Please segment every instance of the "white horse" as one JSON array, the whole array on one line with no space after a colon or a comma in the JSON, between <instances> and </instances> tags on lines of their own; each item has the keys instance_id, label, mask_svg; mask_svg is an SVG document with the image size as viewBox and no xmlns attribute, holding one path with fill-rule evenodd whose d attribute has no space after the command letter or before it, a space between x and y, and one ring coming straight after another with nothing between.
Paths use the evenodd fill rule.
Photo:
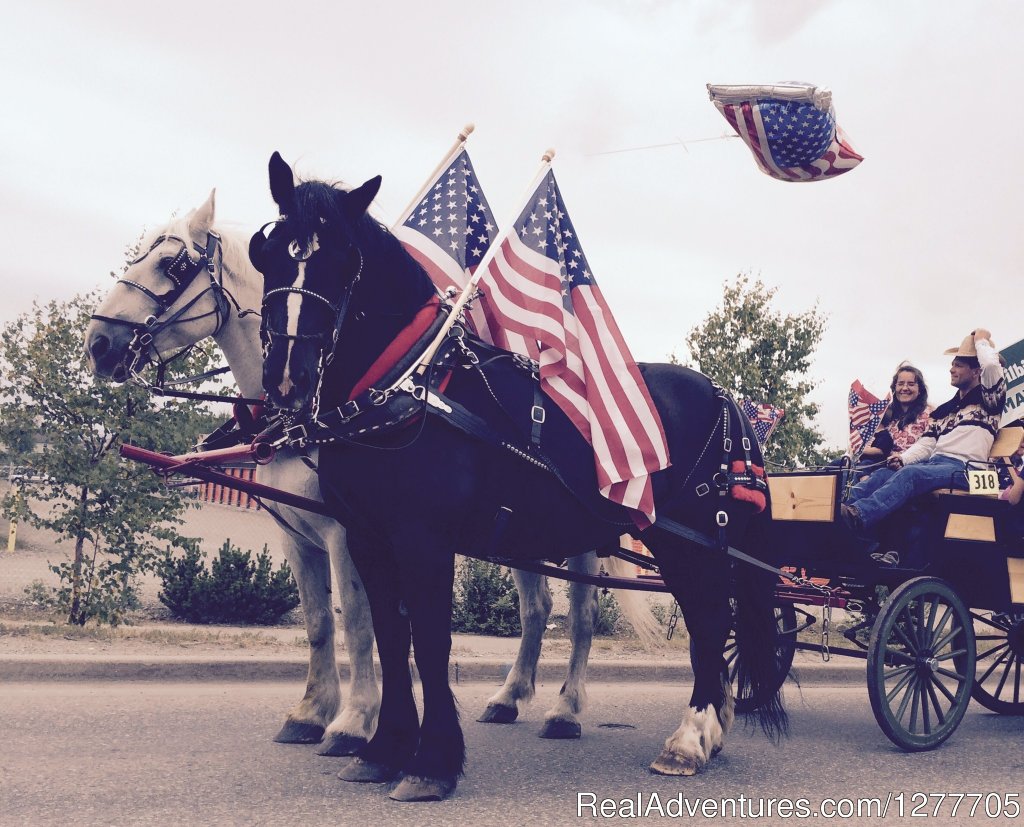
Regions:
<instances>
[{"instance_id":1,"label":"white horse","mask_svg":"<svg viewBox=\"0 0 1024 827\"><path fill-rule=\"evenodd\" d=\"M148 357L165 357L210 336L217 340L243 397L256 398L262 394L262 353L257 312L262 300L262 275L248 262L247 238L236 230L215 225L215 193L204 204L147 237L142 246L143 255L132 263L97 311L85 334L85 347L95 375L120 381L128 379L138 350L141 366ZM279 504L270 505L288 526L280 530L280 542L298 585L310 648L306 695L289 713L275 741L291 743L320 743L319 754L350 755L373 734L380 702L372 657L373 635L368 602L346 546L345 529L333 519ZM515 721L521 704L533 697L536 668L553 599L544 576L512 570L519 595L523 634L517 658L502 688L490 699L480 721L502 723ZM585 672L598 612L597 587L573 583L569 587L572 646L567 678L554 707L546 713L541 737L578 738L582 729L576 717L586 705ZM293 451L279 451L272 463L258 467L258 481L320 501L317 474ZM622 590L617 597L621 610L646 646L654 642L660 630L642 593ZM334 570L352 676L344 706L336 662L330 568ZM601 566L593 553L570 560L571 569L595 574ZM603 561L609 574L627 577L630 567L613 557ZM151 316L152 342L140 348L137 334ZM210 252L210 270L201 266L195 247Z\"/></svg>"}]
</instances>

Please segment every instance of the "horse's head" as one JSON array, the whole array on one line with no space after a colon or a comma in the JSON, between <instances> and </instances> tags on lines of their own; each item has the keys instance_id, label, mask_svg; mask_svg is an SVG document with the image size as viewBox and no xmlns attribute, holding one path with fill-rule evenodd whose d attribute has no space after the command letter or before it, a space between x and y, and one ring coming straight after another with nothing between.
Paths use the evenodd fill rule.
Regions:
<instances>
[{"instance_id":1,"label":"horse's head","mask_svg":"<svg viewBox=\"0 0 1024 827\"><path fill-rule=\"evenodd\" d=\"M201 206L144 240L140 255L132 262L94 315L85 333L85 347L94 375L124 382L150 362L165 362L183 349L217 332L227 315L228 307L222 289L223 256L219 237L212 231L215 209L215 195L212 191L207 201Z\"/></svg>"},{"instance_id":2,"label":"horse's head","mask_svg":"<svg viewBox=\"0 0 1024 827\"><path fill-rule=\"evenodd\" d=\"M290 166L275 152L269 162L270 189L281 215L252 236L249 252L251 263L264 274L261 335L264 349L264 388L270 400L283 409L299 411L315 407L324 370L332 360L340 331L348 313L349 301L362 273L363 255L359 245L359 225L382 182L379 176L348 192L323 182L309 181L296 185Z\"/></svg>"}]
</instances>

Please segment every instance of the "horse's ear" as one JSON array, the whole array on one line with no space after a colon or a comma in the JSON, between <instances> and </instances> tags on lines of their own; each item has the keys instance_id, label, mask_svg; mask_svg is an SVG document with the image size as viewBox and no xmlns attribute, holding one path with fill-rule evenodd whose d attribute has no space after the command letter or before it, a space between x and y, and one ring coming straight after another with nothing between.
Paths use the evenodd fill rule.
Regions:
<instances>
[{"instance_id":1,"label":"horse's ear","mask_svg":"<svg viewBox=\"0 0 1024 827\"><path fill-rule=\"evenodd\" d=\"M215 214L215 187L205 202L191 213L188 220L188 230L192 241L205 249L208 241L208 234L213 226Z\"/></svg>"},{"instance_id":2,"label":"horse's ear","mask_svg":"<svg viewBox=\"0 0 1024 827\"><path fill-rule=\"evenodd\" d=\"M273 199L278 206L282 214L287 214L294 203L294 177L292 169L276 150L272 155L269 162L269 180L271 192Z\"/></svg>"},{"instance_id":3,"label":"horse's ear","mask_svg":"<svg viewBox=\"0 0 1024 827\"><path fill-rule=\"evenodd\" d=\"M370 179L360 186L344 194L342 201L342 207L349 216L354 219L361 217L367 210L379 191L383 178L379 175Z\"/></svg>"}]
</instances>

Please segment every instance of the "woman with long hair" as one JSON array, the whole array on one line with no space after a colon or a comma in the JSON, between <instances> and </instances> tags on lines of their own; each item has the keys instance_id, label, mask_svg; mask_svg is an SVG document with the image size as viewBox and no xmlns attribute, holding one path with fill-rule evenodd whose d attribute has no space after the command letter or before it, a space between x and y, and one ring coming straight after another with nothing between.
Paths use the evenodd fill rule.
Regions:
<instances>
[{"instance_id":1,"label":"woman with long hair","mask_svg":"<svg viewBox=\"0 0 1024 827\"><path fill-rule=\"evenodd\" d=\"M927 429L931 408L928 404L928 390L922 372L908 362L903 362L897 369L891 383L892 402L886 410L870 444L862 451L862 460L874 463L885 461L893 452L900 453L914 443Z\"/></svg>"}]
</instances>

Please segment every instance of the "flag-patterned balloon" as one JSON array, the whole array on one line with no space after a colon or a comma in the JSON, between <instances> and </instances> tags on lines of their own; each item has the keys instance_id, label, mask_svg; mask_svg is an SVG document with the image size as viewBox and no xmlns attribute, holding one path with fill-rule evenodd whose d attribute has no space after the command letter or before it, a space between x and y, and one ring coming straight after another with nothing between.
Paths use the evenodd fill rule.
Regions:
<instances>
[{"instance_id":1,"label":"flag-patterned balloon","mask_svg":"<svg viewBox=\"0 0 1024 827\"><path fill-rule=\"evenodd\" d=\"M864 158L853 149L849 140L837 124L829 90L803 83L784 83L772 85L754 86L708 85L709 95L714 104L750 149L760 169L774 178L789 182L815 181L838 176L856 167Z\"/></svg>"}]
</instances>

